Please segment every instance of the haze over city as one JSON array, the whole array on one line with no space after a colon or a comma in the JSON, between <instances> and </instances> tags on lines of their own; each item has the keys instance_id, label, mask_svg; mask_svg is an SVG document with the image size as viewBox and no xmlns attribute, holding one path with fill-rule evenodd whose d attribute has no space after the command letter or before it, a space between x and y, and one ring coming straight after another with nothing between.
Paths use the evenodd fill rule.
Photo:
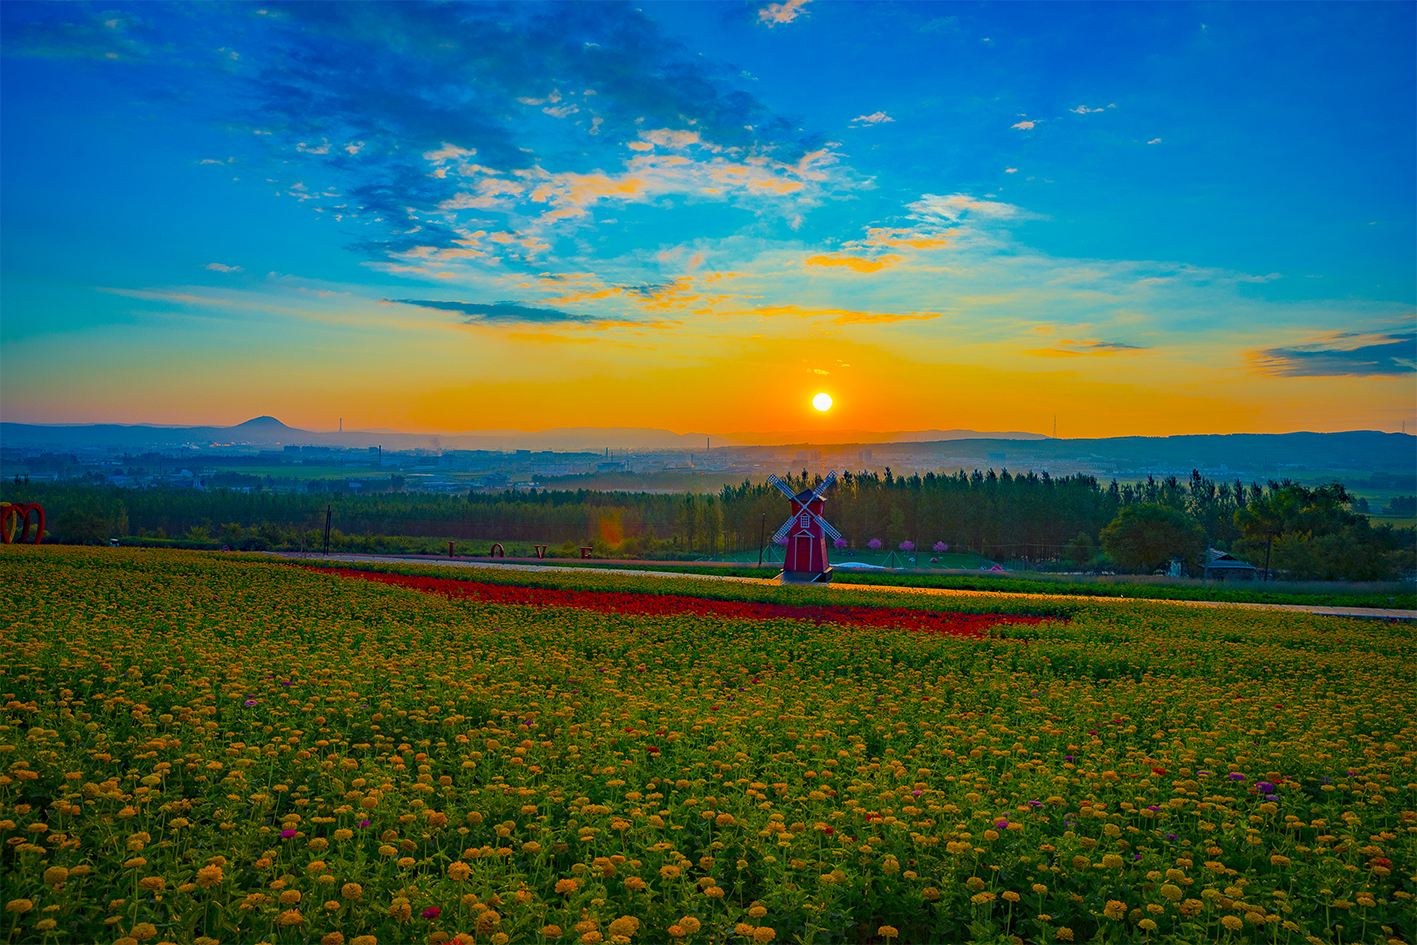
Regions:
<instances>
[{"instance_id":1,"label":"haze over city","mask_svg":"<svg viewBox=\"0 0 1417 945\"><path fill-rule=\"evenodd\" d=\"M791 0L778 4L295 4L291 5L3 4L2 416L7 422L231 425L266 413L308 430L387 428L415 432L641 426L678 432L976 430L1082 437L1208 433L1414 429L1414 9L1411 4L1035 5L846 4Z\"/></svg>"}]
</instances>

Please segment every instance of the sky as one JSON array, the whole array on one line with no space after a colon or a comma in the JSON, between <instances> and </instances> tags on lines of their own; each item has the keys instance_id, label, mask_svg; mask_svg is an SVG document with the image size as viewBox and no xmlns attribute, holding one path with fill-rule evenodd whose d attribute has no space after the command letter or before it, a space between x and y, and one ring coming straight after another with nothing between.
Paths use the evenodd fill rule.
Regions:
<instances>
[{"instance_id":1,"label":"sky","mask_svg":"<svg viewBox=\"0 0 1417 945\"><path fill-rule=\"evenodd\" d=\"M11 3L0 12L0 418L35 423L233 424L264 414L307 429L388 428L424 432L632 425L688 432L962 429L1017 430L1067 437L1417 428L1417 5L1410 3L691 3L479 4L361 3Z\"/></svg>"}]
</instances>

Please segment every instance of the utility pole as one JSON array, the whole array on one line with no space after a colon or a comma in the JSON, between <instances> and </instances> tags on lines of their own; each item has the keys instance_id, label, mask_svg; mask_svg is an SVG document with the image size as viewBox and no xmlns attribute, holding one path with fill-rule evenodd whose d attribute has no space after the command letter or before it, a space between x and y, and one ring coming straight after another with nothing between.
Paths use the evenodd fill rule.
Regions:
<instances>
[{"instance_id":1,"label":"utility pole","mask_svg":"<svg viewBox=\"0 0 1417 945\"><path fill-rule=\"evenodd\" d=\"M328 557L329 549L332 515L332 506L327 506L327 516L324 530L323 555Z\"/></svg>"},{"instance_id":2,"label":"utility pole","mask_svg":"<svg viewBox=\"0 0 1417 945\"><path fill-rule=\"evenodd\" d=\"M760 552L758 566L760 569L763 562L763 558L765 547L765 530L766 516L763 512L760 528Z\"/></svg>"}]
</instances>

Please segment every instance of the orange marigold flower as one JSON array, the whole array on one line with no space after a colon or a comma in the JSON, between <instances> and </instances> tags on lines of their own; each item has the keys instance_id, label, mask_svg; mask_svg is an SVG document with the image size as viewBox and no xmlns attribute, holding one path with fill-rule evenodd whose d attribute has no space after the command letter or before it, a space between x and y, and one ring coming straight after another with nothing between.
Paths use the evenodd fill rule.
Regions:
<instances>
[{"instance_id":1,"label":"orange marigold flower","mask_svg":"<svg viewBox=\"0 0 1417 945\"><path fill-rule=\"evenodd\" d=\"M68 871L65 867L52 866L45 870L43 877L45 883L49 885L57 885L63 883L68 877Z\"/></svg>"},{"instance_id":2,"label":"orange marigold flower","mask_svg":"<svg viewBox=\"0 0 1417 945\"><path fill-rule=\"evenodd\" d=\"M304 920L302 914L297 910L292 909L281 912L277 919L278 924L282 926L293 926L301 924Z\"/></svg>"},{"instance_id":3,"label":"orange marigold flower","mask_svg":"<svg viewBox=\"0 0 1417 945\"><path fill-rule=\"evenodd\" d=\"M149 876L141 879L138 884L140 888L154 892L160 892L165 888L166 884L165 878L158 876Z\"/></svg>"},{"instance_id":4,"label":"orange marigold flower","mask_svg":"<svg viewBox=\"0 0 1417 945\"><path fill-rule=\"evenodd\" d=\"M208 888L220 884L224 879L224 874L222 868L218 866L206 866L198 870L196 876L196 881L198 885L204 888Z\"/></svg>"},{"instance_id":5,"label":"orange marigold flower","mask_svg":"<svg viewBox=\"0 0 1417 945\"><path fill-rule=\"evenodd\" d=\"M895 927L887 925L882 925L877 930L877 935L883 938L890 939L898 937L900 933Z\"/></svg>"},{"instance_id":6,"label":"orange marigold flower","mask_svg":"<svg viewBox=\"0 0 1417 945\"><path fill-rule=\"evenodd\" d=\"M357 900L361 898L363 890L361 885L356 883L347 883L342 886L341 895L344 899L351 900Z\"/></svg>"},{"instance_id":7,"label":"orange marigold flower","mask_svg":"<svg viewBox=\"0 0 1417 945\"><path fill-rule=\"evenodd\" d=\"M775 930L769 927L763 926L755 929L752 935L754 941L760 945L765 945L775 939L776 935Z\"/></svg>"},{"instance_id":8,"label":"orange marigold flower","mask_svg":"<svg viewBox=\"0 0 1417 945\"><path fill-rule=\"evenodd\" d=\"M140 922L135 925L130 932L131 936L141 942L157 936L157 929L155 925L145 922Z\"/></svg>"},{"instance_id":9,"label":"orange marigold flower","mask_svg":"<svg viewBox=\"0 0 1417 945\"><path fill-rule=\"evenodd\" d=\"M342 933L335 931L322 936L320 940L320 945L343 945L344 937Z\"/></svg>"}]
</instances>

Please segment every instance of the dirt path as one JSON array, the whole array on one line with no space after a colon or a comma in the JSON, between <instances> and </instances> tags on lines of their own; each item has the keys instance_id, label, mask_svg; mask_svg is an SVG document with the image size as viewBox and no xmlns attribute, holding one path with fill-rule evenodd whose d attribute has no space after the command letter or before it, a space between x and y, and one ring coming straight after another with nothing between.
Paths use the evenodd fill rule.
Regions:
<instances>
[{"instance_id":1,"label":"dirt path","mask_svg":"<svg viewBox=\"0 0 1417 945\"><path fill-rule=\"evenodd\" d=\"M710 581L766 585L778 585L776 579L634 570L614 568L576 567L477 560L351 554L326 556L286 552L279 555L294 559L337 563L360 562L396 563L421 563L441 566L526 571L549 571L602 574L635 577L679 577ZM1179 606L1283 611L1321 615L1384 619L1417 620L1417 610L1292 604L1167 600L1156 601ZM816 587L953 597L987 597L1023 600L1065 600L1106 604L1126 603L1138 598L1104 597L1081 595L1054 595L878 585L859 585L834 582Z\"/></svg>"}]
</instances>

